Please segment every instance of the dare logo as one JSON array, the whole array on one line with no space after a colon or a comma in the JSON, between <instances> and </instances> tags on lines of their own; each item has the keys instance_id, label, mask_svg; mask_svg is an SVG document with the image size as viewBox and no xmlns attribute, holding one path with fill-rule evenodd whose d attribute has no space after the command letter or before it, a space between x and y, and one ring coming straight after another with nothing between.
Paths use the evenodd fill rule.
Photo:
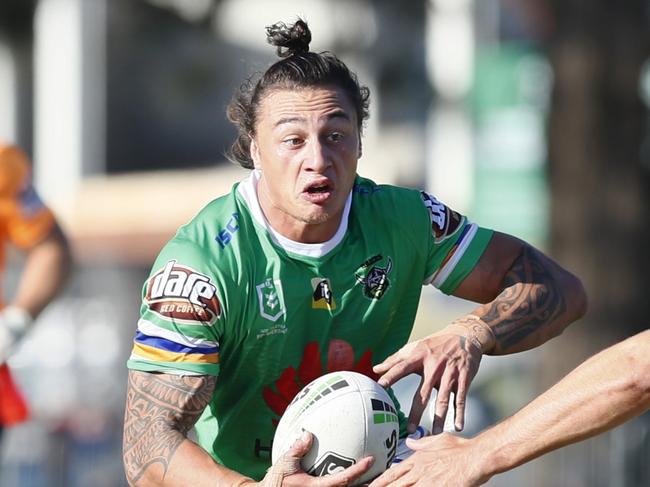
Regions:
<instances>
[{"instance_id":1,"label":"dare logo","mask_svg":"<svg viewBox=\"0 0 650 487\"><path fill-rule=\"evenodd\" d=\"M216 288L211 282L209 277L196 271L189 267L177 264L175 260L169 260L164 267L150 277L146 285L145 302L151 311L168 320L195 323L211 324L221 316L221 307L216 294Z\"/></svg>"}]
</instances>

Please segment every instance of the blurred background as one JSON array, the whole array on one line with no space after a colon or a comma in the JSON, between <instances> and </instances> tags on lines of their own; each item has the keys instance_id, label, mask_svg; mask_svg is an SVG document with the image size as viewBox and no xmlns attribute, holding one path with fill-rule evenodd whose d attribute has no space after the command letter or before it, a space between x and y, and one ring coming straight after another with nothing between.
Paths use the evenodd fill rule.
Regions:
<instances>
[{"instance_id":1,"label":"blurred background","mask_svg":"<svg viewBox=\"0 0 650 487\"><path fill-rule=\"evenodd\" d=\"M646 279L650 272L650 1L512 0L281 0L0 0L0 138L20 144L32 156L37 189L57 214L75 249L75 273L64 295L48 307L10 364L33 409L34 420L6 432L0 463L0 485L26 487L123 486L121 431L128 355L139 311L140 289L158 249L205 204L247 174L222 156L235 133L223 114L234 89L250 75L264 70L274 59L274 50L265 44L264 27L278 20L292 21L300 14L311 24L314 50L331 50L338 54L372 90L371 117L366 127L360 173L377 181L426 189L480 224L514 234L540 247L582 278L590 297L590 312L562 335L539 349L507 357L486 357L471 390L467 434L473 434L518 409L592 353L650 325L650 296ZM650 417L646 415L607 434L548 455L491 481L492 486L650 486ZM430 334L473 306L425 288L413 338ZM11 294L22 260L16 253L5 277L6 294Z\"/></svg>"}]
</instances>

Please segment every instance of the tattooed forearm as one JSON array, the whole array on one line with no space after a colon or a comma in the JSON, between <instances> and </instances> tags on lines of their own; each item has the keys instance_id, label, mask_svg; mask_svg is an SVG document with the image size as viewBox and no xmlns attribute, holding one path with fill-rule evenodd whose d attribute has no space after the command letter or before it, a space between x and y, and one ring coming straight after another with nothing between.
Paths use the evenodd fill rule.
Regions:
<instances>
[{"instance_id":1,"label":"tattooed forearm","mask_svg":"<svg viewBox=\"0 0 650 487\"><path fill-rule=\"evenodd\" d=\"M162 478L167 473L171 460L187 434L207 405L214 390L216 378L206 376L180 376L130 371L124 425L123 452L125 471L130 483L136 483L150 466L159 465L162 469Z\"/></svg>"},{"instance_id":2,"label":"tattooed forearm","mask_svg":"<svg viewBox=\"0 0 650 487\"><path fill-rule=\"evenodd\" d=\"M503 291L492 302L482 306L474 313L492 329L496 342L492 353L507 353L539 344L558 334L573 319L567 316L567 307L566 292L561 275L566 273L548 258L530 246L525 246L520 256L514 261L503 282ZM527 340L530 346L524 344Z\"/></svg>"}]
</instances>

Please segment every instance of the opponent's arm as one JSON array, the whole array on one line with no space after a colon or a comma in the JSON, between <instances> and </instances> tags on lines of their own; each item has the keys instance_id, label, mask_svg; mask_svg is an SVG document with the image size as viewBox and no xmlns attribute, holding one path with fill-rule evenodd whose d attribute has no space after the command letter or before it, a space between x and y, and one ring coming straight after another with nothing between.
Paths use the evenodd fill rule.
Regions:
<instances>
[{"instance_id":1,"label":"opponent's arm","mask_svg":"<svg viewBox=\"0 0 650 487\"><path fill-rule=\"evenodd\" d=\"M260 483L216 463L207 452L187 438L187 434L193 426L207 405L215 388L216 378L209 376L182 376L134 371L130 370L129 374L124 425L123 446L123 459L128 485L146 487L152 486L235 487L251 486L268 487L306 487L311 486L328 487L345 486L365 473L372 464L373 459L369 457L342 471L324 478L310 477L300 468L300 460L310 449L314 437L306 433L273 465Z\"/></svg>"},{"instance_id":2,"label":"opponent's arm","mask_svg":"<svg viewBox=\"0 0 650 487\"><path fill-rule=\"evenodd\" d=\"M385 487L393 485L429 485L434 478L436 485L475 486L485 482L494 475L511 469L553 450L598 434L642 413L650 408L650 331L646 331L609 348L587 360L554 386L511 417L469 440L446 434L406 443L417 452L399 465L390 469L373 483L370 487Z\"/></svg>"}]
</instances>

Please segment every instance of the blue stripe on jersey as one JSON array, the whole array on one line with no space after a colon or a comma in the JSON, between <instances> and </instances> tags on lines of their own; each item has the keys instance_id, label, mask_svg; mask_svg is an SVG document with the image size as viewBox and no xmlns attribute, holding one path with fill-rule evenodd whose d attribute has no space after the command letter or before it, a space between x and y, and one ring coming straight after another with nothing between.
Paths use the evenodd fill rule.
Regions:
<instances>
[{"instance_id":1,"label":"blue stripe on jersey","mask_svg":"<svg viewBox=\"0 0 650 487\"><path fill-rule=\"evenodd\" d=\"M137 330L134 341L141 344L176 353L190 353L213 354L219 352L219 347L203 347L199 346L195 347L188 347L164 338L147 335Z\"/></svg>"},{"instance_id":2,"label":"blue stripe on jersey","mask_svg":"<svg viewBox=\"0 0 650 487\"><path fill-rule=\"evenodd\" d=\"M457 238L455 243L458 244L464 239L469 230L471 226L470 222L469 224L468 222L463 228L458 238Z\"/></svg>"}]
</instances>

